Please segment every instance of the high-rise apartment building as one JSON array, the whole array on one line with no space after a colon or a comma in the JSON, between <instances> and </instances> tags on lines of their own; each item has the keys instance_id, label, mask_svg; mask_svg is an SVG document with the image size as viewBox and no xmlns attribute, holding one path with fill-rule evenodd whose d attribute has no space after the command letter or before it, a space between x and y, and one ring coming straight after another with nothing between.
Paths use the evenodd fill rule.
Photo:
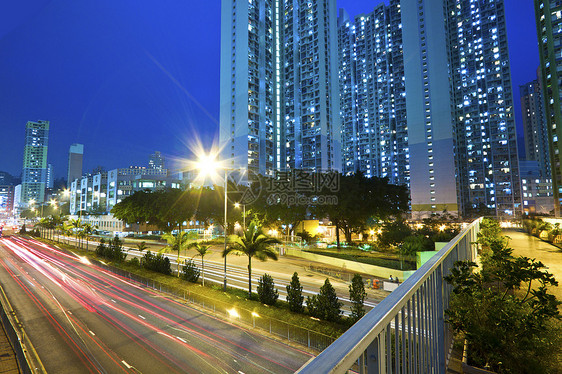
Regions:
<instances>
[{"instance_id":1,"label":"high-rise apartment building","mask_svg":"<svg viewBox=\"0 0 562 374\"><path fill-rule=\"evenodd\" d=\"M82 177L83 159L84 148L83 144L79 144L75 143L70 146L68 160L68 164L67 185L69 186L73 181Z\"/></svg>"},{"instance_id":2,"label":"high-rise apartment building","mask_svg":"<svg viewBox=\"0 0 562 374\"><path fill-rule=\"evenodd\" d=\"M402 26L410 166L410 184L413 213L419 212L458 211L464 215L488 212L503 216L512 216L521 212L521 192L518 167L516 136L513 115L513 102L503 0L401 0Z\"/></svg>"},{"instance_id":3,"label":"high-rise apartment building","mask_svg":"<svg viewBox=\"0 0 562 374\"><path fill-rule=\"evenodd\" d=\"M53 165L49 163L47 166L46 184L46 188L52 190L54 186L54 174Z\"/></svg>"},{"instance_id":4,"label":"high-rise apartment building","mask_svg":"<svg viewBox=\"0 0 562 374\"><path fill-rule=\"evenodd\" d=\"M148 167L152 169L161 169L159 170L165 169L165 160L161 153L162 152L156 151L152 154L149 157L149 162Z\"/></svg>"},{"instance_id":5,"label":"high-rise apartment building","mask_svg":"<svg viewBox=\"0 0 562 374\"><path fill-rule=\"evenodd\" d=\"M521 212L521 191L519 175L516 134L513 109L513 99L504 5L504 0L449 0L446 11L448 27L449 49L456 142L456 153L459 201L464 212L484 207L495 212L499 216L512 216Z\"/></svg>"},{"instance_id":6,"label":"high-rise apartment building","mask_svg":"<svg viewBox=\"0 0 562 374\"><path fill-rule=\"evenodd\" d=\"M381 3L371 13L358 15L352 22L346 12L341 10L338 18L340 98L340 105L342 136L342 168L345 175L361 170L366 176L388 177L391 183L400 184L409 184L408 145L404 70L400 0L392 0L388 7Z\"/></svg>"},{"instance_id":7,"label":"high-rise apartment building","mask_svg":"<svg viewBox=\"0 0 562 374\"><path fill-rule=\"evenodd\" d=\"M245 168L264 175L273 175L274 170L283 170L289 168L316 170L340 169L340 135L336 1L332 0L295 1L269 0L237 1L224 0L221 6L221 65L220 140L223 145L222 156L229 161L228 167Z\"/></svg>"},{"instance_id":8,"label":"high-rise apartment building","mask_svg":"<svg viewBox=\"0 0 562 374\"><path fill-rule=\"evenodd\" d=\"M549 150L548 143L548 137L541 82L537 79L520 86L520 96L524 135L525 157L526 161L536 161L538 165L539 175L540 179L551 179Z\"/></svg>"},{"instance_id":9,"label":"high-rise apartment building","mask_svg":"<svg viewBox=\"0 0 562 374\"><path fill-rule=\"evenodd\" d=\"M23 165L22 184L21 201L24 206L29 206L30 202L43 203L45 198L45 190L47 182L47 160L49 121L36 121L38 122L29 121L26 125L25 145L24 152Z\"/></svg>"},{"instance_id":10,"label":"high-rise apartment building","mask_svg":"<svg viewBox=\"0 0 562 374\"><path fill-rule=\"evenodd\" d=\"M562 0L534 0L535 12L539 49L542 90L549 142L550 157L554 199L555 214L558 218L561 214L562 200L562 169L560 159L560 154L562 150L562 143L558 139L562 139L562 16Z\"/></svg>"},{"instance_id":11,"label":"high-rise apartment building","mask_svg":"<svg viewBox=\"0 0 562 374\"><path fill-rule=\"evenodd\" d=\"M459 212L456 181L454 142L453 98L449 79L448 40L446 33L445 0L420 1L416 0L401 0L405 84L410 173L410 186L412 213L415 219L434 213L439 213L445 210L454 214Z\"/></svg>"}]
</instances>

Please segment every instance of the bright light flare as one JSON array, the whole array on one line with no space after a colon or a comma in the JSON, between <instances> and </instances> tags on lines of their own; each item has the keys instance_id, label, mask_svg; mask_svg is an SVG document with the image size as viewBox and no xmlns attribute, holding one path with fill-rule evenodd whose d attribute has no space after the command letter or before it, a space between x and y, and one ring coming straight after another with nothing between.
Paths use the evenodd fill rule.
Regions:
<instances>
[{"instance_id":1,"label":"bright light flare","mask_svg":"<svg viewBox=\"0 0 562 374\"><path fill-rule=\"evenodd\" d=\"M227 312L231 318L239 318L240 316L236 310L237 309L231 308L233 309L228 309Z\"/></svg>"},{"instance_id":2,"label":"bright light flare","mask_svg":"<svg viewBox=\"0 0 562 374\"><path fill-rule=\"evenodd\" d=\"M79 261L84 264L87 265L91 265L91 263L88 259L88 258L81 256L79 256Z\"/></svg>"},{"instance_id":3,"label":"bright light flare","mask_svg":"<svg viewBox=\"0 0 562 374\"><path fill-rule=\"evenodd\" d=\"M445 225L441 225L440 227L439 225L439 231L443 231L447 228L446 227Z\"/></svg>"}]
</instances>

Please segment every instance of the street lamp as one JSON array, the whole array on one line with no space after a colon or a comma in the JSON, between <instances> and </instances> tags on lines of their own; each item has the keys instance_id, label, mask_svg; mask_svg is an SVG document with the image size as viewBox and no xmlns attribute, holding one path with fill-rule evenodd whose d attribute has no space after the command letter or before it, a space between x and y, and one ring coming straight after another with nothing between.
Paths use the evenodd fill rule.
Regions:
<instances>
[{"instance_id":1,"label":"street lamp","mask_svg":"<svg viewBox=\"0 0 562 374\"><path fill-rule=\"evenodd\" d=\"M224 169L224 231L224 253L226 253L227 245L227 205L228 207L227 198L227 189L228 173L229 169L222 166L217 160L217 154L206 154L202 153L198 158L197 165L197 169L199 170L201 179L206 177L204 176L212 176L216 175L218 169ZM224 291L226 291L227 285L227 257L225 254L224 259Z\"/></svg>"},{"instance_id":2,"label":"street lamp","mask_svg":"<svg viewBox=\"0 0 562 374\"><path fill-rule=\"evenodd\" d=\"M234 204L235 208L240 208L240 206L242 206L243 212L243 232L245 232L245 226L246 228L245 221L246 214L245 211L245 204L236 203Z\"/></svg>"}]
</instances>

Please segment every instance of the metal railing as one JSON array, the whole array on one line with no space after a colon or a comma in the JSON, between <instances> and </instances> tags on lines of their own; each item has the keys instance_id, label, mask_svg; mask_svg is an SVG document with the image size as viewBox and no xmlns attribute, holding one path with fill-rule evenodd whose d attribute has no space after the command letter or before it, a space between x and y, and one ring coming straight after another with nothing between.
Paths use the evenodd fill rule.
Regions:
<instances>
[{"instance_id":1,"label":"metal railing","mask_svg":"<svg viewBox=\"0 0 562 374\"><path fill-rule=\"evenodd\" d=\"M434 373L445 374L453 340L452 334L445 321L444 311L448 308L452 287L443 280L444 276L448 275L455 262L461 260L474 260L477 255L476 241L481 219L473 222L380 303L321 353L301 367L297 373L306 374L333 373L344 373L350 370L361 373Z\"/></svg>"}]
</instances>

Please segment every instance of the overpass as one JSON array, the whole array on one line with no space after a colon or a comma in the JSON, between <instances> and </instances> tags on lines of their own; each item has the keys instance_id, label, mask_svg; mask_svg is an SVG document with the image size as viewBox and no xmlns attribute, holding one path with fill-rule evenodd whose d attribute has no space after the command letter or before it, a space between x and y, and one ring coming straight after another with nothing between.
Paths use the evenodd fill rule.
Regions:
<instances>
[{"instance_id":1,"label":"overpass","mask_svg":"<svg viewBox=\"0 0 562 374\"><path fill-rule=\"evenodd\" d=\"M465 260L475 260L477 255L476 241L481 219L477 219L467 227L395 290L327 348L300 368L297 373L304 374L345 373L351 370L355 372L372 374L385 373L430 373L445 374L452 347L453 339L452 332L445 323L444 312L448 308L452 287L443 280L444 276L448 275L455 262Z\"/></svg>"}]
</instances>

